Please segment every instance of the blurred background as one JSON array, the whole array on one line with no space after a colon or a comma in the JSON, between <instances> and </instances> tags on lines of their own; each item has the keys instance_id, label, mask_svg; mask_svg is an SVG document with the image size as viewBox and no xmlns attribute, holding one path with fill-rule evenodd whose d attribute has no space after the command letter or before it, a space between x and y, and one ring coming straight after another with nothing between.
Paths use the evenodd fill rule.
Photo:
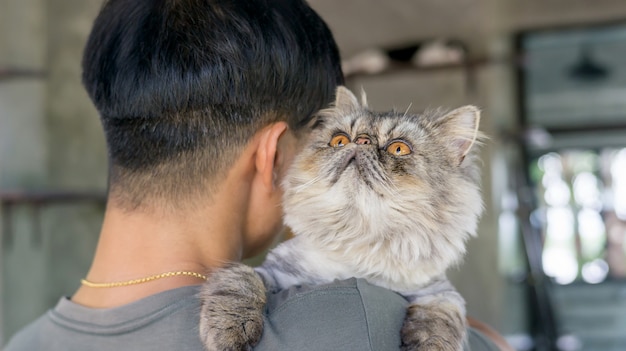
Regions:
<instances>
[{"instance_id":1,"label":"blurred background","mask_svg":"<svg viewBox=\"0 0 626 351\"><path fill-rule=\"evenodd\" d=\"M483 191L486 210L479 229L479 237L470 241L467 259L449 274L467 301L469 314L493 326L518 350L626 350L626 74L626 0L310 0L311 5L327 20L340 46L349 87L367 90L371 108L419 111L440 105L451 108L471 103L483 109L481 129L491 137L483 149ZM0 346L16 331L77 288L88 267L96 242L104 207L106 184L106 151L98 117L80 83L80 63L83 45L103 0L0 0Z\"/></svg>"}]
</instances>

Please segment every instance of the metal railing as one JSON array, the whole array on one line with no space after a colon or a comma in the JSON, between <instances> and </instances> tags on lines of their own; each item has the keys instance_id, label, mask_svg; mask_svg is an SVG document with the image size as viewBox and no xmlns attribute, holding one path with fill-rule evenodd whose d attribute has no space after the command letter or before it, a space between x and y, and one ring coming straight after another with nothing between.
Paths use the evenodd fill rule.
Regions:
<instances>
[{"instance_id":1,"label":"metal railing","mask_svg":"<svg viewBox=\"0 0 626 351\"><path fill-rule=\"evenodd\" d=\"M42 208L52 205L83 203L90 203L104 206L106 203L106 193L99 191L44 191L22 190L4 191L0 190L0 207L2 210L2 238L4 247L10 247L14 239L13 212L16 206L28 205L32 210L34 221L34 232L32 238L32 242L33 246L40 246L42 239L41 212Z\"/></svg>"},{"instance_id":2,"label":"metal railing","mask_svg":"<svg viewBox=\"0 0 626 351\"><path fill-rule=\"evenodd\" d=\"M39 79L47 77L45 71L29 69L13 68L0 68L0 81L18 79Z\"/></svg>"}]
</instances>

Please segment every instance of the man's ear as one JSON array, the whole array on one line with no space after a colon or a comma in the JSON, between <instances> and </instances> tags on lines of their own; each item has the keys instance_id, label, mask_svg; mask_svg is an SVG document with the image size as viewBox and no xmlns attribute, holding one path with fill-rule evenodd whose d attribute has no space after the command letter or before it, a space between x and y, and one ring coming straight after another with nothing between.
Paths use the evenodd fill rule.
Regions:
<instances>
[{"instance_id":1,"label":"man's ear","mask_svg":"<svg viewBox=\"0 0 626 351\"><path fill-rule=\"evenodd\" d=\"M271 124L261 131L261 135L255 159L257 172L265 186L269 189L273 189L275 185L275 181L277 177L278 167L284 162L281 158L282 156L279 150L278 145L282 135L288 131L288 124L282 121Z\"/></svg>"}]
</instances>

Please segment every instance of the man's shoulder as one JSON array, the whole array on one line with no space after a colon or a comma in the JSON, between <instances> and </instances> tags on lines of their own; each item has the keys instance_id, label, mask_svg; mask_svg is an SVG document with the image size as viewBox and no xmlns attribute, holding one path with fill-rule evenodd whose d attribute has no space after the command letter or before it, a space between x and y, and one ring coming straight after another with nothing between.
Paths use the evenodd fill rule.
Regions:
<instances>
[{"instance_id":1,"label":"man's shoulder","mask_svg":"<svg viewBox=\"0 0 626 351\"><path fill-rule=\"evenodd\" d=\"M296 349L303 350L397 350L400 343L400 330L406 311L407 301L392 291L375 286L362 279L349 279L316 286L295 286L269 295L263 336L256 350Z\"/></svg>"},{"instance_id":2,"label":"man's shoulder","mask_svg":"<svg viewBox=\"0 0 626 351\"><path fill-rule=\"evenodd\" d=\"M46 313L19 331L10 339L8 344L2 349L5 351L38 350L45 349L41 343L42 339L41 337L50 321Z\"/></svg>"},{"instance_id":3,"label":"man's shoulder","mask_svg":"<svg viewBox=\"0 0 626 351\"><path fill-rule=\"evenodd\" d=\"M390 290L373 285L362 279L347 279L321 285L309 286L296 286L274 293L268 294L268 303L266 309L264 332L260 344L254 349L258 351L271 350L387 350L398 351L400 344L400 332L406 313L408 302L400 295ZM498 349L492 342L477 330L468 329L468 347L474 351L492 351Z\"/></svg>"},{"instance_id":4,"label":"man's shoulder","mask_svg":"<svg viewBox=\"0 0 626 351\"><path fill-rule=\"evenodd\" d=\"M44 350L48 351L109 350L116 348L138 350L154 350L158 349L199 351L204 350L200 340L197 327L199 315L199 301L197 297L198 287L184 287L157 294L124 306L104 309L94 309L78 305L63 297L55 307L13 336L4 351L31 351Z\"/></svg>"}]
</instances>

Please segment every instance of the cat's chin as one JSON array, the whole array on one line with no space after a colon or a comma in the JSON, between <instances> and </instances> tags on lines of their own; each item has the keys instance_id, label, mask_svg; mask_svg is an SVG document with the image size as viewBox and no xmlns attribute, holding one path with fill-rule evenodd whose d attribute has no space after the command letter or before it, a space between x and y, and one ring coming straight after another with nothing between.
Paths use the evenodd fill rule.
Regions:
<instances>
[{"instance_id":1,"label":"cat's chin","mask_svg":"<svg viewBox=\"0 0 626 351\"><path fill-rule=\"evenodd\" d=\"M433 277L444 273L446 269L460 260L465 252L465 242L470 236L476 221L469 222L465 221L465 226L447 226L436 232L431 231L412 215L388 216L389 208L374 200L375 195L366 195L362 193L353 202L344 205L350 215L343 217L343 221L334 220L331 211L317 217L314 222L301 222L302 214L289 212L286 217L288 224L293 230L302 250L299 254L318 269L322 269L313 262L327 261L328 276L347 278L352 277L363 278L375 284L398 291L411 290L426 283ZM377 215L388 220L372 221ZM365 208L370 209L369 213L361 212ZM358 212L353 210L359 206Z\"/></svg>"},{"instance_id":2,"label":"cat's chin","mask_svg":"<svg viewBox=\"0 0 626 351\"><path fill-rule=\"evenodd\" d=\"M306 271L306 275L319 283L327 283L335 279L362 278L373 284L399 292L414 291L427 284L435 277L441 276L450 265L462 257L463 250L453 253L449 251L447 257L432 257L425 256L419 259L414 255L408 258L402 253L381 244L381 250L373 250L372 245L343 242L343 247L332 247L328 245L320 245L320 242L306 235L298 235L295 239L285 242L275 249L277 255L284 256L297 257L299 269ZM409 247L412 243L405 242ZM314 269L309 271L310 266Z\"/></svg>"},{"instance_id":3,"label":"cat's chin","mask_svg":"<svg viewBox=\"0 0 626 351\"><path fill-rule=\"evenodd\" d=\"M304 249L301 253L316 269L315 261L323 258L329 262L327 276L348 278L354 276L397 291L409 290L426 283L432 278L445 272L447 268L459 262L465 251L465 241L475 233L478 218L482 210L479 190L473 187L466 187L465 191L452 194L451 203L464 205L442 212L426 210L427 199L418 198L425 195L398 188L398 195L381 198L377 193L348 177L342 178L332 191L309 193L308 197L288 196L285 208L285 222L293 231ZM321 257L308 257L317 254Z\"/></svg>"}]
</instances>

